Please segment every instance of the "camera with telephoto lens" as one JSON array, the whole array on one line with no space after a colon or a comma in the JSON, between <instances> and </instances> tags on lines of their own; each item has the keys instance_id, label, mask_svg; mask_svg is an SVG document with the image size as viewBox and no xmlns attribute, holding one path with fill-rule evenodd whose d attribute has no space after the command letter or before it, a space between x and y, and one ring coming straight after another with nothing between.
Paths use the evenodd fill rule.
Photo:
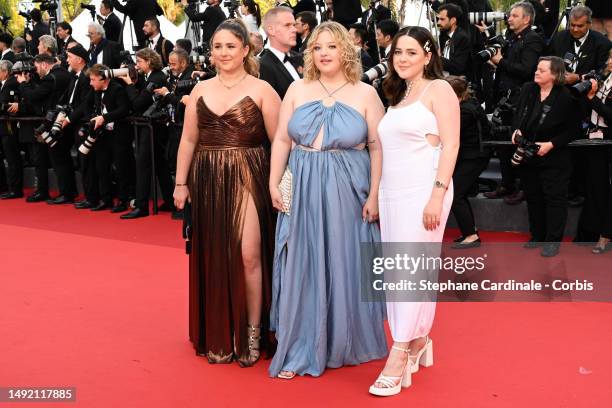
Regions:
<instances>
[{"instance_id":1,"label":"camera with telephoto lens","mask_svg":"<svg viewBox=\"0 0 612 408\"><path fill-rule=\"evenodd\" d=\"M123 68L103 70L101 73L102 79L111 79L127 75L131 78L133 82L137 80L138 74L137 70L135 65L129 65Z\"/></svg>"},{"instance_id":2,"label":"camera with telephoto lens","mask_svg":"<svg viewBox=\"0 0 612 408\"><path fill-rule=\"evenodd\" d=\"M81 2L80 5L80 6L82 9L87 10L91 12L95 12L96 10L96 9L95 5L91 4L85 4Z\"/></svg>"},{"instance_id":3,"label":"camera with telephoto lens","mask_svg":"<svg viewBox=\"0 0 612 408\"><path fill-rule=\"evenodd\" d=\"M200 82L199 78L195 79L183 80L176 81L174 88L174 92L178 92L187 94L190 93L193 88Z\"/></svg>"},{"instance_id":4,"label":"camera with telephoto lens","mask_svg":"<svg viewBox=\"0 0 612 408\"><path fill-rule=\"evenodd\" d=\"M58 4L56 0L31 0L35 3L41 3L39 6L40 11L52 11L57 10L58 6Z\"/></svg>"},{"instance_id":5,"label":"camera with telephoto lens","mask_svg":"<svg viewBox=\"0 0 612 408\"><path fill-rule=\"evenodd\" d=\"M12 71L13 75L17 75L25 73L32 74L36 73L36 68L31 61L31 60L25 59L23 60L16 61L12 68Z\"/></svg>"},{"instance_id":6,"label":"camera with telephoto lens","mask_svg":"<svg viewBox=\"0 0 612 408\"><path fill-rule=\"evenodd\" d=\"M102 132L102 127L95 129L95 122L89 120L88 124L81 126L77 132L79 136L84 139L83 143L79 146L78 151L84 155L87 155L95 145L96 142Z\"/></svg>"},{"instance_id":7,"label":"camera with telephoto lens","mask_svg":"<svg viewBox=\"0 0 612 408\"><path fill-rule=\"evenodd\" d=\"M236 10L239 8L240 4L240 0L229 0L223 2L223 7L224 7L228 10L229 18L234 18Z\"/></svg>"},{"instance_id":8,"label":"camera with telephoto lens","mask_svg":"<svg viewBox=\"0 0 612 408\"><path fill-rule=\"evenodd\" d=\"M479 24L482 22L487 25L493 24L498 21L506 20L508 16L502 12L469 12L468 16L470 24Z\"/></svg>"},{"instance_id":9,"label":"camera with telephoto lens","mask_svg":"<svg viewBox=\"0 0 612 408\"><path fill-rule=\"evenodd\" d=\"M518 133L515 137L515 143L518 145L511 159L511 164L515 167L528 162L536 155L540 148L540 146Z\"/></svg>"},{"instance_id":10,"label":"camera with telephoto lens","mask_svg":"<svg viewBox=\"0 0 612 408\"><path fill-rule=\"evenodd\" d=\"M66 105L58 105L55 109L48 111L43 122L38 127L34 129L34 135L39 142L47 144L48 146L52 148L56 146L58 142L58 138L62 131L64 121L69 114L71 110L70 106Z\"/></svg>"},{"instance_id":11,"label":"camera with telephoto lens","mask_svg":"<svg viewBox=\"0 0 612 408\"><path fill-rule=\"evenodd\" d=\"M488 61L501 50L502 54L505 50L509 44L507 40L501 35L493 37L487 42L485 49L477 53L482 62L486 62Z\"/></svg>"},{"instance_id":12,"label":"camera with telephoto lens","mask_svg":"<svg viewBox=\"0 0 612 408\"><path fill-rule=\"evenodd\" d=\"M514 107L510 100L510 96L505 96L499 101L490 117L490 133L488 139L495 141L506 141L510 138L512 130L512 124L514 112Z\"/></svg>"},{"instance_id":13,"label":"camera with telephoto lens","mask_svg":"<svg viewBox=\"0 0 612 408\"><path fill-rule=\"evenodd\" d=\"M388 61L383 61L363 73L361 80L362 82L371 83L378 78L382 78L387 75L388 71Z\"/></svg>"},{"instance_id":14,"label":"camera with telephoto lens","mask_svg":"<svg viewBox=\"0 0 612 408\"><path fill-rule=\"evenodd\" d=\"M586 95L590 91L592 86L590 80L593 79L599 82L603 81L606 77L601 73L593 70L582 76L584 80L572 86L572 90L579 95Z\"/></svg>"}]
</instances>

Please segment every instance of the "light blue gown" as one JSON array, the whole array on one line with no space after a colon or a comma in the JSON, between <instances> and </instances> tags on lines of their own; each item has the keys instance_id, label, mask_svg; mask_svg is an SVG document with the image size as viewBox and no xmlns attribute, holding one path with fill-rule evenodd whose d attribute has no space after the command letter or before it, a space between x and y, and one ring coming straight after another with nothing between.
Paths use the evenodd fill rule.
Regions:
<instances>
[{"instance_id":1,"label":"light blue gown","mask_svg":"<svg viewBox=\"0 0 612 408\"><path fill-rule=\"evenodd\" d=\"M370 161L368 151L354 148L366 142L368 133L367 123L361 114L341 101L327 108L321 101L312 101L302 105L295 110L288 124L288 135L296 145L289 156L288 165L293 175L293 193L290 216L281 212L277 221L272 290L271 329L276 332L278 347L269 369L270 376L275 376L282 370L293 371L300 375L320 376L326 368L357 364L387 356L387 347L384 329L385 302L363 302L360 289L361 269L360 243L381 242L378 225L362 221L362 209L369 193L370 175ZM323 138L320 152L304 150L300 146L311 147L323 127Z\"/></svg>"}]
</instances>

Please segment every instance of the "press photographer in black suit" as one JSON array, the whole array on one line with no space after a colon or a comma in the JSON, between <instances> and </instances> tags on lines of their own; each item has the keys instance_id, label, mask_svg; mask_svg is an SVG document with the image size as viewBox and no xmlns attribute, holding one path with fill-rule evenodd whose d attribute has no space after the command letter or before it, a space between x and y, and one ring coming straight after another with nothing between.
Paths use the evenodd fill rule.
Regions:
<instances>
[{"instance_id":1,"label":"press photographer in black suit","mask_svg":"<svg viewBox=\"0 0 612 408\"><path fill-rule=\"evenodd\" d=\"M141 48L146 45L146 37L143 32L142 28L146 19L160 15L163 15L163 9L158 4L156 0L127 0L124 6L117 0L112 0L111 4L116 9L131 19L133 24L134 32L136 36L139 47Z\"/></svg>"},{"instance_id":2,"label":"press photographer in black suit","mask_svg":"<svg viewBox=\"0 0 612 408\"><path fill-rule=\"evenodd\" d=\"M367 28L367 40L365 45L370 56L375 64L379 63L379 56L377 51L376 32L375 27L382 21L391 19L391 11L379 1L375 0L370 1L370 7L362 14L361 23Z\"/></svg>"},{"instance_id":3,"label":"press photographer in black suit","mask_svg":"<svg viewBox=\"0 0 612 408\"><path fill-rule=\"evenodd\" d=\"M11 47L13 41L13 37L9 33L3 32L0 35L0 61L4 60L6 61L15 62L15 55Z\"/></svg>"},{"instance_id":4,"label":"press photographer in black suit","mask_svg":"<svg viewBox=\"0 0 612 408\"><path fill-rule=\"evenodd\" d=\"M173 184L165 154L168 142L168 134L166 126L154 126L153 146L155 154L155 168L153 168L151 160L151 140L148 128L140 127L137 142L136 169L136 194L135 209L121 216L122 219L131 219L149 216L149 201L151 189L151 180L153 171L161 188L162 197L164 201L159 207L159 211L174 211L173 198ZM135 115L140 116L153 104L153 90L166 86L166 77L162 71L161 58L156 52L148 48L143 48L136 53L137 67L142 75L135 85L129 76L120 77L127 85L126 89Z\"/></svg>"},{"instance_id":5,"label":"press photographer in black suit","mask_svg":"<svg viewBox=\"0 0 612 408\"><path fill-rule=\"evenodd\" d=\"M146 20L142 29L147 38L147 47L155 51L161 56L162 64L164 67L168 65L169 54L173 51L174 45L170 41L163 37L160 31L160 24L158 18L151 18Z\"/></svg>"},{"instance_id":6,"label":"press photographer in black suit","mask_svg":"<svg viewBox=\"0 0 612 408\"><path fill-rule=\"evenodd\" d=\"M27 51L32 55L37 55L38 51L37 50L38 42L39 38L43 35L47 35L51 34L49 26L43 22L42 17L42 12L38 9L35 8L29 13L33 23L32 31L26 35L26 39L28 42Z\"/></svg>"},{"instance_id":7,"label":"press photographer in black suit","mask_svg":"<svg viewBox=\"0 0 612 408\"><path fill-rule=\"evenodd\" d=\"M540 58L533 82L526 83L521 89L514 122L512 140L517 147L512 158L513 164L519 166L523 187L526 195L531 239L525 244L526 248L542 247L541 255L546 257L555 256L559 250L559 244L563 239L568 209L567 197L571 168L571 157L567 145L580 131L580 109L577 101L563 84L565 73L564 63L562 59L553 56ZM531 159L528 152L534 153ZM521 139L527 143L522 145Z\"/></svg>"},{"instance_id":8,"label":"press photographer in black suit","mask_svg":"<svg viewBox=\"0 0 612 408\"><path fill-rule=\"evenodd\" d=\"M72 27L69 23L65 22L61 22L57 24L56 33L58 51L58 55L64 66L67 67L66 57L66 53L67 49L71 43L77 42L72 36Z\"/></svg>"},{"instance_id":9,"label":"press photographer in black suit","mask_svg":"<svg viewBox=\"0 0 612 408\"><path fill-rule=\"evenodd\" d=\"M98 23L93 22L88 25L88 36L90 40L89 57L89 61L88 66L92 66L96 64L102 64L113 69L120 67L122 60L120 55L121 49L121 45L106 39L104 28Z\"/></svg>"},{"instance_id":10,"label":"press photographer in black suit","mask_svg":"<svg viewBox=\"0 0 612 408\"><path fill-rule=\"evenodd\" d=\"M612 237L612 188L610 179L612 159L612 148L608 146L594 146L588 148L588 159L586 163L586 196L579 222L577 240L579 242L598 242L593 249L593 253L600 254L612 248L610 241ZM594 139L612 140L612 73L612 52L610 52L606 67L607 77L600 83L591 79L591 89L586 98L591 109L592 109L589 120L590 125L589 138Z\"/></svg>"},{"instance_id":11,"label":"press photographer in black suit","mask_svg":"<svg viewBox=\"0 0 612 408\"><path fill-rule=\"evenodd\" d=\"M198 2L192 3L188 3L187 0L182 0L181 3L183 4L185 13L192 22L202 22L202 45L207 46L212 38L212 35L218 26L222 22L227 18L220 6L220 0L206 0L207 8L202 12L198 12L197 7Z\"/></svg>"},{"instance_id":12,"label":"press photographer in black suit","mask_svg":"<svg viewBox=\"0 0 612 408\"><path fill-rule=\"evenodd\" d=\"M295 20L291 9L283 6L270 9L264 17L262 25L268 37L268 46L260 55L260 79L264 80L272 86L282 99L291 83L300 78L296 68L292 64L291 56L289 53L291 49L296 43L296 35Z\"/></svg>"},{"instance_id":13,"label":"press photographer in black suit","mask_svg":"<svg viewBox=\"0 0 612 408\"><path fill-rule=\"evenodd\" d=\"M464 76L471 79L473 77L471 65L471 44L468 34L460 27L458 27L458 22L463 13L461 9L455 4L444 4L438 10L438 26L440 29L440 48L442 56L443 70L451 75Z\"/></svg>"},{"instance_id":14,"label":"press photographer in black suit","mask_svg":"<svg viewBox=\"0 0 612 408\"><path fill-rule=\"evenodd\" d=\"M14 122L0 122L0 139L6 160L8 165L6 169L6 182L7 190L4 194L0 195L0 199L14 199L23 197L23 165L21 156L17 129ZM13 64L7 60L2 60L0 63L0 105L6 106L10 103L18 101L18 93L19 85L16 79L12 74L12 68ZM3 111L0 115L5 115L9 112ZM4 167L4 163L0 163L0 166Z\"/></svg>"},{"instance_id":15,"label":"press photographer in black suit","mask_svg":"<svg viewBox=\"0 0 612 408\"><path fill-rule=\"evenodd\" d=\"M103 20L102 24L106 34L107 39L114 42L121 43L122 25L121 21L118 16L114 12L114 8L112 4L112 0L102 0L99 7L100 15L102 16Z\"/></svg>"},{"instance_id":16,"label":"press photographer in black suit","mask_svg":"<svg viewBox=\"0 0 612 408\"><path fill-rule=\"evenodd\" d=\"M510 92L510 101L516 101L518 97L518 92L523 84L532 80L534 72L545 46L544 39L538 34L531 30L535 15L534 8L530 3L523 2L512 5L508 19L508 29L505 37L508 43L507 47L501 49L489 60L496 68L496 75L494 89L496 103ZM516 188L517 175L514 168L510 164L510 159L512 155L512 149L498 149L502 175L501 185L494 192L484 194L489 198L497 198L504 197L507 203L516 204L522 201L524 194Z\"/></svg>"}]
</instances>

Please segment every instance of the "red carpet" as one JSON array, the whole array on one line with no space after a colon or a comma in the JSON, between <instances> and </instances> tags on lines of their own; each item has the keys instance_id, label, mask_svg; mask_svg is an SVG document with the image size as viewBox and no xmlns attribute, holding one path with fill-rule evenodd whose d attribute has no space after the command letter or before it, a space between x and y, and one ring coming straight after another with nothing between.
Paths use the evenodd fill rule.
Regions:
<instances>
[{"instance_id":1,"label":"red carpet","mask_svg":"<svg viewBox=\"0 0 612 408\"><path fill-rule=\"evenodd\" d=\"M0 386L76 386L77 403L0 403L0 406L33 407L257 407L332 406L430 407L609 407L612 357L611 304L581 303L439 303L433 333L436 365L413 376L413 386L396 397L381 399L369 396L367 389L383 366L383 361L327 371L321 378L298 378L288 382L267 378L268 361L262 361L254 368L240 369L237 364L213 366L195 355L187 337L187 261L180 236L180 223L169 219L168 214L131 221L118 220L118 216L31 203L0 201ZM515 234L482 234L486 240L511 241L525 239Z\"/></svg>"}]
</instances>

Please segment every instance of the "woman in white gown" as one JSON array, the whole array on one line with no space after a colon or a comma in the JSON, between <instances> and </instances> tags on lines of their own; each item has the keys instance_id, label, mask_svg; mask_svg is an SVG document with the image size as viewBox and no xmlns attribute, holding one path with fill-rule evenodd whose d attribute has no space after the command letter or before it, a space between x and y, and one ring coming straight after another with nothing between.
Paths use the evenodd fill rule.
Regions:
<instances>
[{"instance_id":1,"label":"woman in white gown","mask_svg":"<svg viewBox=\"0 0 612 408\"><path fill-rule=\"evenodd\" d=\"M405 27L397 33L391 46L389 62L389 74L382 86L391 105L379 125L379 133L384 157L379 197L381 236L383 242L441 243L453 199L452 177L459 146L460 114L458 101L451 87L442 77L442 67L435 41L428 30L420 27ZM401 386L406 387L410 385L411 374L418 371L419 364L426 366L433 364L433 347L428 335L432 325L435 312L435 302L387 302L387 308L389 324L394 343L382 373L370 388L372 394L383 396L394 395L400 392Z\"/></svg>"}]
</instances>

